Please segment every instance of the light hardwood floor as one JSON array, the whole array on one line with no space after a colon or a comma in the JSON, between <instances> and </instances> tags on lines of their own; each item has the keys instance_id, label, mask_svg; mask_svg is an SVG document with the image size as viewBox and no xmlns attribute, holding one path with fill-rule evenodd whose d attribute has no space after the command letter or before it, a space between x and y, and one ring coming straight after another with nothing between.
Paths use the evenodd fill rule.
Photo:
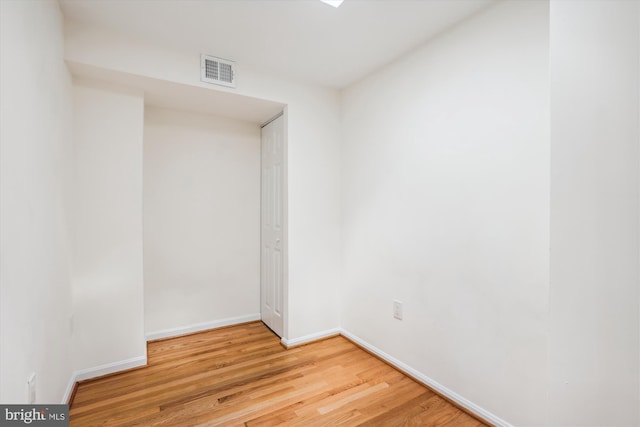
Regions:
<instances>
[{"instance_id":1,"label":"light hardwood floor","mask_svg":"<svg viewBox=\"0 0 640 427\"><path fill-rule=\"evenodd\" d=\"M178 426L286 426L378 425L383 426L480 426L484 425L416 382L358 347L343 337L335 337L285 351L275 335L259 321L150 343L148 343L148 367L79 383L70 410L71 426L150 426L155 425Z\"/></svg>"}]
</instances>

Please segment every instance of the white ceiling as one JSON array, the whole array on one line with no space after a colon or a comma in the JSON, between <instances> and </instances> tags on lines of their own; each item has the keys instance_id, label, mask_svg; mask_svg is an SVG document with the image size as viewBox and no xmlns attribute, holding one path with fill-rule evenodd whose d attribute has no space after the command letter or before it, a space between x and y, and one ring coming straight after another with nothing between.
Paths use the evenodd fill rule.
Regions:
<instances>
[{"instance_id":1,"label":"white ceiling","mask_svg":"<svg viewBox=\"0 0 640 427\"><path fill-rule=\"evenodd\" d=\"M488 6L497 0L346 0L341 7L336 9L317 0L59 0L64 14L71 19L105 27L153 40L170 47L205 53L236 61L240 71L243 66L280 77L337 88L345 87L420 45L452 25Z\"/></svg>"}]
</instances>

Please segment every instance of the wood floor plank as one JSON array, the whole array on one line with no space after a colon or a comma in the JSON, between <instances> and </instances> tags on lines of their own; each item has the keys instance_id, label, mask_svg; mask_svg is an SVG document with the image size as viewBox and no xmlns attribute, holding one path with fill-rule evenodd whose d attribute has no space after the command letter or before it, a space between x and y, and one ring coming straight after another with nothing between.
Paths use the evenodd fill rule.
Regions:
<instances>
[{"instance_id":1,"label":"wood floor plank","mask_svg":"<svg viewBox=\"0 0 640 427\"><path fill-rule=\"evenodd\" d=\"M148 343L148 367L79 383L70 410L70 426L262 426L319 426L354 425L475 427L485 425L452 405L430 390L340 336L286 350L281 346L277 337L259 321Z\"/></svg>"}]
</instances>

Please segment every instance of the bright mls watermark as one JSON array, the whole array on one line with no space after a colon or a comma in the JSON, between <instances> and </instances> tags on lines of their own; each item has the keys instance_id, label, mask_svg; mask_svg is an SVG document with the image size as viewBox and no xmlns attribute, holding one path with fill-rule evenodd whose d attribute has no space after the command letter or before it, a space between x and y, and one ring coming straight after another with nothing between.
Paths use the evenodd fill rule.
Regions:
<instances>
[{"instance_id":1,"label":"bright mls watermark","mask_svg":"<svg viewBox=\"0 0 640 427\"><path fill-rule=\"evenodd\" d=\"M0 427L9 426L22 426L29 425L45 427L69 427L69 409L68 405L61 404L43 405L0 405Z\"/></svg>"}]
</instances>

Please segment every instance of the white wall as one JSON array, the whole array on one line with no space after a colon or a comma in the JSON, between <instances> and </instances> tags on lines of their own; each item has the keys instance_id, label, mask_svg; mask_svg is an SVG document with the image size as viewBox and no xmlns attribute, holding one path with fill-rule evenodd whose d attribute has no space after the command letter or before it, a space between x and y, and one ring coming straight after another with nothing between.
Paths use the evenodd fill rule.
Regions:
<instances>
[{"instance_id":1,"label":"white wall","mask_svg":"<svg viewBox=\"0 0 640 427\"><path fill-rule=\"evenodd\" d=\"M72 158L71 129L72 114L71 79L62 59L63 51L62 18L56 2L0 1L0 304L0 403L27 403L26 381L30 373L36 372L37 403L58 403L62 400L71 373L69 316L71 311L70 267L70 246L68 232L68 216Z\"/></svg>"},{"instance_id":2,"label":"white wall","mask_svg":"<svg viewBox=\"0 0 640 427\"><path fill-rule=\"evenodd\" d=\"M338 98L330 90L298 90L292 88L284 98L288 104L288 220L289 248L288 329L285 336L292 339L339 326L339 307L341 283L340 161L339 112Z\"/></svg>"},{"instance_id":3,"label":"white wall","mask_svg":"<svg viewBox=\"0 0 640 427\"><path fill-rule=\"evenodd\" d=\"M500 418L517 425L540 425L545 424L549 221L549 160L548 3L543 1L503 2L451 29L422 48L344 91L343 103L343 160L344 262L345 276L342 327ZM392 299L398 299L404 303L404 321L393 320Z\"/></svg>"},{"instance_id":4,"label":"white wall","mask_svg":"<svg viewBox=\"0 0 640 427\"><path fill-rule=\"evenodd\" d=\"M148 333L230 318L259 314L260 308L260 127L255 124L167 109L147 108L145 112L144 135L144 218L145 328Z\"/></svg>"},{"instance_id":5,"label":"white wall","mask_svg":"<svg viewBox=\"0 0 640 427\"><path fill-rule=\"evenodd\" d=\"M639 424L639 303L638 248L639 134L638 87L640 78L639 57L639 3L635 1L555 1L551 1L551 266L549 379L552 425L630 426Z\"/></svg>"},{"instance_id":6,"label":"white wall","mask_svg":"<svg viewBox=\"0 0 640 427\"><path fill-rule=\"evenodd\" d=\"M75 151L74 202L74 244L73 299L74 320L73 355L74 369L80 371L108 364L136 359L143 364L146 353L144 333L143 290L142 170L144 105L142 95L134 91L106 88L84 82L74 84L74 145Z\"/></svg>"},{"instance_id":7,"label":"white wall","mask_svg":"<svg viewBox=\"0 0 640 427\"><path fill-rule=\"evenodd\" d=\"M200 87L206 90L220 90L287 104L288 124L288 151L289 283L287 304L288 308L289 328L285 330L285 338L295 338L339 326L338 298L341 280L340 154L340 110L338 91L286 81L253 71L239 63L238 89L229 89L199 82L199 52L184 52L162 48L149 42L102 29L89 27L72 22L65 22L65 58L74 63L105 70L112 70Z\"/></svg>"}]
</instances>

